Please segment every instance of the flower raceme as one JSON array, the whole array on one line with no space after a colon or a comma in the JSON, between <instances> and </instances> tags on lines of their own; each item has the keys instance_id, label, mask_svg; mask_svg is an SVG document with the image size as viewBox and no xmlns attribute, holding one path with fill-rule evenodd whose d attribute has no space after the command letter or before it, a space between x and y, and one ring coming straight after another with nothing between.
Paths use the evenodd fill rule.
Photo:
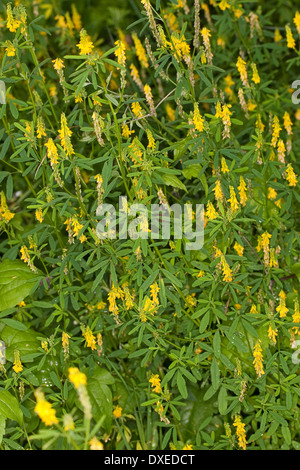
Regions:
<instances>
[{"instance_id":1,"label":"flower raceme","mask_svg":"<svg viewBox=\"0 0 300 470\"><path fill-rule=\"evenodd\" d=\"M58 420L56 416L56 412L55 409L53 409L51 404L46 400L43 392L39 389L38 389L34 392L37 402L34 411L36 413L46 426L51 426L55 424L58 424Z\"/></svg>"}]
</instances>

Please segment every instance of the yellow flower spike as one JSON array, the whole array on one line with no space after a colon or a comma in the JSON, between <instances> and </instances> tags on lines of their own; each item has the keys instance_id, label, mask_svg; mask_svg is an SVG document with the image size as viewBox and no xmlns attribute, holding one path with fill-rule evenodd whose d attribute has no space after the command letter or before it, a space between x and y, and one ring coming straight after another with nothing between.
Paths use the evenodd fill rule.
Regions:
<instances>
[{"instance_id":1,"label":"yellow flower spike","mask_svg":"<svg viewBox=\"0 0 300 470\"><path fill-rule=\"evenodd\" d=\"M5 51L8 57L14 57L16 54L16 49L13 44L9 41L6 41L6 46Z\"/></svg>"},{"instance_id":2,"label":"yellow flower spike","mask_svg":"<svg viewBox=\"0 0 300 470\"><path fill-rule=\"evenodd\" d=\"M260 81L260 76L259 76L256 64L252 63L251 66L253 74L252 76L252 80L255 84L259 84L261 80Z\"/></svg>"},{"instance_id":3,"label":"yellow flower spike","mask_svg":"<svg viewBox=\"0 0 300 470\"><path fill-rule=\"evenodd\" d=\"M243 256L244 248L244 247L237 242L235 242L234 249L237 252L238 256L242 256L241 257Z\"/></svg>"},{"instance_id":4,"label":"yellow flower spike","mask_svg":"<svg viewBox=\"0 0 300 470\"><path fill-rule=\"evenodd\" d=\"M273 329L271 323L270 324L268 330L268 337L272 343L276 344L276 337L278 333L277 327L276 329Z\"/></svg>"},{"instance_id":5,"label":"yellow flower spike","mask_svg":"<svg viewBox=\"0 0 300 470\"><path fill-rule=\"evenodd\" d=\"M113 414L116 419L119 419L122 415L122 406L121 408L118 404L114 409Z\"/></svg>"},{"instance_id":6,"label":"yellow flower spike","mask_svg":"<svg viewBox=\"0 0 300 470\"><path fill-rule=\"evenodd\" d=\"M12 367L15 373L17 373L22 372L23 368L23 366L21 362L19 351L15 350L17 351L14 351L14 360L13 367Z\"/></svg>"},{"instance_id":7,"label":"yellow flower spike","mask_svg":"<svg viewBox=\"0 0 300 470\"><path fill-rule=\"evenodd\" d=\"M296 186L298 181L297 178L297 174L295 173L291 164L288 164L286 172L286 178L289 184L289 186Z\"/></svg>"},{"instance_id":8,"label":"yellow flower spike","mask_svg":"<svg viewBox=\"0 0 300 470\"><path fill-rule=\"evenodd\" d=\"M66 117L64 113L62 113L61 118L61 128L59 131L59 136L61 143L62 146L67 156L72 156L70 155L75 154L71 141L70 136L71 138L72 132L68 126Z\"/></svg>"},{"instance_id":9,"label":"yellow flower spike","mask_svg":"<svg viewBox=\"0 0 300 470\"><path fill-rule=\"evenodd\" d=\"M238 444L241 449L246 450L247 440L246 442L246 437L245 424L243 423L242 422L240 415L236 415L235 418L233 425L234 426L236 427L236 434L238 438Z\"/></svg>"},{"instance_id":10,"label":"yellow flower spike","mask_svg":"<svg viewBox=\"0 0 300 470\"><path fill-rule=\"evenodd\" d=\"M94 436L89 442L90 448L90 450L97 450L99 451L104 450L104 447L102 443Z\"/></svg>"},{"instance_id":11,"label":"yellow flower spike","mask_svg":"<svg viewBox=\"0 0 300 470\"><path fill-rule=\"evenodd\" d=\"M7 21L6 25L10 32L16 32L21 24L21 21L17 20L14 18L10 2L7 6Z\"/></svg>"},{"instance_id":12,"label":"yellow flower spike","mask_svg":"<svg viewBox=\"0 0 300 470\"><path fill-rule=\"evenodd\" d=\"M118 62L121 66L125 67L126 63L126 48L124 44L121 40L117 40L114 45L118 47L117 48L114 53L116 57Z\"/></svg>"},{"instance_id":13,"label":"yellow flower spike","mask_svg":"<svg viewBox=\"0 0 300 470\"><path fill-rule=\"evenodd\" d=\"M91 348L92 351L97 349L96 342L96 338L93 334L92 330L88 327L84 330L83 335L87 343L87 347Z\"/></svg>"},{"instance_id":14,"label":"yellow flower spike","mask_svg":"<svg viewBox=\"0 0 300 470\"><path fill-rule=\"evenodd\" d=\"M80 371L77 367L70 367L68 370L69 375L69 379L77 390L81 385L86 386L87 382L87 378L85 374L81 372Z\"/></svg>"},{"instance_id":15,"label":"yellow flower spike","mask_svg":"<svg viewBox=\"0 0 300 470\"><path fill-rule=\"evenodd\" d=\"M93 42L92 42L85 29L81 29L80 34L80 41L78 45L77 43L77 46L80 50L80 55L87 55L91 54L94 48Z\"/></svg>"},{"instance_id":16,"label":"yellow flower spike","mask_svg":"<svg viewBox=\"0 0 300 470\"><path fill-rule=\"evenodd\" d=\"M142 67L147 68L149 68L149 64L146 52L141 42L136 33L134 33L133 32L132 37L136 51L137 57Z\"/></svg>"},{"instance_id":17,"label":"yellow flower spike","mask_svg":"<svg viewBox=\"0 0 300 470\"><path fill-rule=\"evenodd\" d=\"M263 357L261 345L261 340L258 340L253 349L254 362L253 360L253 362L256 373L258 378L265 374L263 367Z\"/></svg>"},{"instance_id":18,"label":"yellow flower spike","mask_svg":"<svg viewBox=\"0 0 300 470\"><path fill-rule=\"evenodd\" d=\"M201 115L199 109L198 105L196 102L194 105L193 121L196 131L197 129L200 133L201 132L204 130L204 120Z\"/></svg>"},{"instance_id":19,"label":"yellow flower spike","mask_svg":"<svg viewBox=\"0 0 300 470\"><path fill-rule=\"evenodd\" d=\"M149 384L150 383L152 387L152 391L156 393L160 393L162 392L161 385L161 381L158 374L152 374L149 380Z\"/></svg>"},{"instance_id":20,"label":"yellow flower spike","mask_svg":"<svg viewBox=\"0 0 300 470\"><path fill-rule=\"evenodd\" d=\"M210 200L207 204L207 209L205 213L208 219L209 220L213 220L217 218L218 216L218 214Z\"/></svg>"},{"instance_id":21,"label":"yellow flower spike","mask_svg":"<svg viewBox=\"0 0 300 470\"><path fill-rule=\"evenodd\" d=\"M287 47L293 49L295 49L296 45L296 43L292 33L291 29L287 24L285 28L286 29L286 33Z\"/></svg>"},{"instance_id":22,"label":"yellow flower spike","mask_svg":"<svg viewBox=\"0 0 300 470\"><path fill-rule=\"evenodd\" d=\"M221 183L218 179L215 184L215 186L213 190L215 194L215 199L218 201L222 201L223 197L224 197L222 189Z\"/></svg>"},{"instance_id":23,"label":"yellow flower spike","mask_svg":"<svg viewBox=\"0 0 300 470\"><path fill-rule=\"evenodd\" d=\"M51 404L46 400L45 399L43 392L39 389L38 389L34 392L37 402L37 403L34 410L35 412L43 422L46 426L51 426L55 424L58 424L58 420L56 416L56 412L55 409L53 409Z\"/></svg>"},{"instance_id":24,"label":"yellow flower spike","mask_svg":"<svg viewBox=\"0 0 300 470\"><path fill-rule=\"evenodd\" d=\"M239 205L238 201L236 197L235 191L233 187L233 186L230 185L229 190L230 188L230 199L229 197L228 202L230 202L230 206L233 213L237 212L238 208L239 210Z\"/></svg>"},{"instance_id":25,"label":"yellow flower spike","mask_svg":"<svg viewBox=\"0 0 300 470\"><path fill-rule=\"evenodd\" d=\"M246 62L239 56L237 61L236 66L240 74L240 77L242 82L245 87L249 88L248 76L247 73Z\"/></svg>"}]
</instances>

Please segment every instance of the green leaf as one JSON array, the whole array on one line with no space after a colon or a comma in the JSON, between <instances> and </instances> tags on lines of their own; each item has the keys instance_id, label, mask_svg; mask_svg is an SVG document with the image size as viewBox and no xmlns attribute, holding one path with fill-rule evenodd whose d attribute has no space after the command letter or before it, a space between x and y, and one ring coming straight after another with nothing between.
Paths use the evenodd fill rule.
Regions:
<instances>
[{"instance_id":1,"label":"green leaf","mask_svg":"<svg viewBox=\"0 0 300 470\"><path fill-rule=\"evenodd\" d=\"M5 326L2 330L0 336L1 340L5 343L6 347L5 355L7 360L12 362L14 359L14 350L17 349L20 353L21 358L22 362L32 362L33 358L25 357L31 354L37 353L40 346L40 342L37 338L37 336L41 337L41 335L32 330L28 329L24 331L17 330L10 326Z\"/></svg>"},{"instance_id":2,"label":"green leaf","mask_svg":"<svg viewBox=\"0 0 300 470\"><path fill-rule=\"evenodd\" d=\"M0 445L1 445L4 434L5 436L5 431L6 419L5 417L0 415Z\"/></svg>"},{"instance_id":3,"label":"green leaf","mask_svg":"<svg viewBox=\"0 0 300 470\"><path fill-rule=\"evenodd\" d=\"M218 403L219 411L221 415L226 415L227 407L227 391L225 387L221 387L219 392L218 399Z\"/></svg>"},{"instance_id":4,"label":"green leaf","mask_svg":"<svg viewBox=\"0 0 300 470\"><path fill-rule=\"evenodd\" d=\"M219 366L216 359L214 358L213 358L211 366L211 372L212 386L214 390L218 390L220 383L220 373Z\"/></svg>"},{"instance_id":5,"label":"green leaf","mask_svg":"<svg viewBox=\"0 0 300 470\"><path fill-rule=\"evenodd\" d=\"M180 189L182 189L187 192L187 189L185 185L181 182L177 176L170 174L160 174L160 176L166 185L174 187Z\"/></svg>"},{"instance_id":6,"label":"green leaf","mask_svg":"<svg viewBox=\"0 0 300 470\"><path fill-rule=\"evenodd\" d=\"M87 387L92 407L92 414L95 419L98 420L104 416L105 418L103 425L106 431L109 432L111 426L113 406L112 403L112 394L110 389L108 385L114 384L114 379L110 373L106 370L102 368L96 367L92 376L89 377Z\"/></svg>"},{"instance_id":7,"label":"green leaf","mask_svg":"<svg viewBox=\"0 0 300 470\"><path fill-rule=\"evenodd\" d=\"M187 388L186 389L186 384L185 380L182 375L178 372L176 377L177 383L177 384L179 391L184 399L186 399L188 395Z\"/></svg>"},{"instance_id":8,"label":"green leaf","mask_svg":"<svg viewBox=\"0 0 300 470\"><path fill-rule=\"evenodd\" d=\"M17 400L14 396L11 395L11 393L5 390L0 390L0 417L4 417L13 420L17 422L21 425L22 424L23 416L22 412L19 406L19 404Z\"/></svg>"},{"instance_id":9,"label":"green leaf","mask_svg":"<svg viewBox=\"0 0 300 470\"><path fill-rule=\"evenodd\" d=\"M22 262L17 260L12 261L5 259L0 265L0 312L15 306L25 299L37 285L37 281L41 279L41 275L33 272Z\"/></svg>"}]
</instances>

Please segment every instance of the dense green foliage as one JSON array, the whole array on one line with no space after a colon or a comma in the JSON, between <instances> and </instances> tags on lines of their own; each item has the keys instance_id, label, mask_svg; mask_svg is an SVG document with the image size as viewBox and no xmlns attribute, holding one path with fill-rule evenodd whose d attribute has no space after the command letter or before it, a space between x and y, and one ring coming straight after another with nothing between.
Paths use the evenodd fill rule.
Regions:
<instances>
[{"instance_id":1,"label":"dense green foliage","mask_svg":"<svg viewBox=\"0 0 300 470\"><path fill-rule=\"evenodd\" d=\"M0 3L0 79L5 85L6 104L0 104L0 352L0 445L2 449L234 449L298 449L300 425L297 349L300 331L299 292L299 195L300 109L292 98L300 66L300 16L292 2L209 1L201 4L196 0L151 0L67 2L55 0L21 1ZM107 238L101 241L97 235L97 208L102 202L118 207L120 196L127 196L129 206L140 202L149 210L152 203L205 204L204 246L199 250L187 250L186 239L175 239L173 230L169 240Z\"/></svg>"}]
</instances>

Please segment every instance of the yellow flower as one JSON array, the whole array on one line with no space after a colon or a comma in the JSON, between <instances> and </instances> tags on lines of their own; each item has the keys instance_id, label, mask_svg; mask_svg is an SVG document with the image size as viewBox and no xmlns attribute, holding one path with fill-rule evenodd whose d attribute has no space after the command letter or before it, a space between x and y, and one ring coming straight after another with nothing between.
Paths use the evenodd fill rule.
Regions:
<instances>
[{"instance_id":1,"label":"yellow flower","mask_svg":"<svg viewBox=\"0 0 300 470\"><path fill-rule=\"evenodd\" d=\"M193 445L189 444L186 444L183 448L183 450L193 450Z\"/></svg>"},{"instance_id":2,"label":"yellow flower","mask_svg":"<svg viewBox=\"0 0 300 470\"><path fill-rule=\"evenodd\" d=\"M197 304L197 299L196 301L195 296L196 294L194 293L190 295L187 295L185 301L186 301L186 305L191 308L196 306Z\"/></svg>"},{"instance_id":3,"label":"yellow flower","mask_svg":"<svg viewBox=\"0 0 300 470\"><path fill-rule=\"evenodd\" d=\"M76 8L75 4L72 4L71 9L72 7L72 21L74 26L77 31L79 31L83 28L82 27L81 17Z\"/></svg>"},{"instance_id":4,"label":"yellow flower","mask_svg":"<svg viewBox=\"0 0 300 470\"><path fill-rule=\"evenodd\" d=\"M287 45L288 48L295 49L296 43L291 30L289 26L287 24L285 28L286 29L286 33Z\"/></svg>"},{"instance_id":5,"label":"yellow flower","mask_svg":"<svg viewBox=\"0 0 300 470\"><path fill-rule=\"evenodd\" d=\"M228 0L221 0L221 1L218 5L221 10L224 11L229 8L230 8L230 6L228 2L226 1Z\"/></svg>"},{"instance_id":6,"label":"yellow flower","mask_svg":"<svg viewBox=\"0 0 300 470\"><path fill-rule=\"evenodd\" d=\"M65 354L68 354L69 352L69 341L70 337L67 333L63 332L62 335L62 346Z\"/></svg>"},{"instance_id":7,"label":"yellow flower","mask_svg":"<svg viewBox=\"0 0 300 470\"><path fill-rule=\"evenodd\" d=\"M279 300L279 305L276 309L276 310L279 314L280 318L284 318L288 312L289 311L287 307L286 306L286 295L282 289L281 292L279 294L280 299Z\"/></svg>"},{"instance_id":8,"label":"yellow flower","mask_svg":"<svg viewBox=\"0 0 300 470\"><path fill-rule=\"evenodd\" d=\"M69 414L65 414L63 418L64 430L65 432L70 431L75 429L75 425L72 416Z\"/></svg>"},{"instance_id":9,"label":"yellow flower","mask_svg":"<svg viewBox=\"0 0 300 470\"><path fill-rule=\"evenodd\" d=\"M95 350L97 349L96 344L96 338L93 334L90 328L88 326L83 333L83 335L86 341L87 345L87 347L92 348L90 349Z\"/></svg>"},{"instance_id":10,"label":"yellow flower","mask_svg":"<svg viewBox=\"0 0 300 470\"><path fill-rule=\"evenodd\" d=\"M250 311L250 313L258 314L256 313L258 313L257 308L255 304L252 304Z\"/></svg>"},{"instance_id":11,"label":"yellow flower","mask_svg":"<svg viewBox=\"0 0 300 470\"><path fill-rule=\"evenodd\" d=\"M276 199L277 195L277 191L273 188L269 187L268 190L268 199L272 200Z\"/></svg>"},{"instance_id":12,"label":"yellow flower","mask_svg":"<svg viewBox=\"0 0 300 470\"><path fill-rule=\"evenodd\" d=\"M72 382L76 389L78 389L80 385L86 386L87 382L87 378L85 374L81 372L80 371L77 367L71 367L68 369L69 375L69 380Z\"/></svg>"},{"instance_id":13,"label":"yellow flower","mask_svg":"<svg viewBox=\"0 0 300 470\"><path fill-rule=\"evenodd\" d=\"M212 64L213 55L211 50L210 41L211 34L209 29L205 27L203 27L201 31L202 39L203 37L203 42L205 50L205 56L209 64Z\"/></svg>"},{"instance_id":14,"label":"yellow flower","mask_svg":"<svg viewBox=\"0 0 300 470\"><path fill-rule=\"evenodd\" d=\"M89 55L92 51L94 47L93 43L87 33L85 29L81 29L80 34L80 41L78 45L77 43L77 46L80 50L80 55Z\"/></svg>"},{"instance_id":15,"label":"yellow flower","mask_svg":"<svg viewBox=\"0 0 300 470\"><path fill-rule=\"evenodd\" d=\"M45 146L47 149L47 157L49 158L52 168L54 168L58 163L58 151L56 146L54 143L52 138L49 138L47 142L46 141Z\"/></svg>"},{"instance_id":16,"label":"yellow flower","mask_svg":"<svg viewBox=\"0 0 300 470\"><path fill-rule=\"evenodd\" d=\"M196 130L197 130L200 132L202 132L204 128L204 121L199 111L198 105L196 102L194 105L193 122Z\"/></svg>"},{"instance_id":17,"label":"yellow flower","mask_svg":"<svg viewBox=\"0 0 300 470\"><path fill-rule=\"evenodd\" d=\"M279 139L277 144L278 156L278 161L282 162L280 163L285 163L285 154L286 150L285 145L282 139Z\"/></svg>"},{"instance_id":18,"label":"yellow flower","mask_svg":"<svg viewBox=\"0 0 300 470\"><path fill-rule=\"evenodd\" d=\"M44 121L42 117L40 115L37 119L37 136L39 139L43 137L41 136L46 136L46 131Z\"/></svg>"},{"instance_id":19,"label":"yellow flower","mask_svg":"<svg viewBox=\"0 0 300 470\"><path fill-rule=\"evenodd\" d=\"M175 120L176 111L175 113L175 111L169 103L167 103L166 106L166 111L168 119L171 122Z\"/></svg>"},{"instance_id":20,"label":"yellow flower","mask_svg":"<svg viewBox=\"0 0 300 470\"><path fill-rule=\"evenodd\" d=\"M240 179L240 183L238 187L240 199L240 204L243 206L245 206L248 198L247 197L247 187L244 179L241 175Z\"/></svg>"},{"instance_id":21,"label":"yellow flower","mask_svg":"<svg viewBox=\"0 0 300 470\"><path fill-rule=\"evenodd\" d=\"M300 35L300 12L298 11L297 11L294 17L293 21L297 29L298 34Z\"/></svg>"},{"instance_id":22,"label":"yellow flower","mask_svg":"<svg viewBox=\"0 0 300 470\"><path fill-rule=\"evenodd\" d=\"M274 33L274 41L276 42L280 42L283 38L279 30L277 28Z\"/></svg>"},{"instance_id":23,"label":"yellow flower","mask_svg":"<svg viewBox=\"0 0 300 470\"><path fill-rule=\"evenodd\" d=\"M158 286L157 282L154 283L150 285L151 298L154 303L154 304L159 305L159 301L158 294L160 290L159 286Z\"/></svg>"},{"instance_id":24,"label":"yellow flower","mask_svg":"<svg viewBox=\"0 0 300 470\"><path fill-rule=\"evenodd\" d=\"M133 114L138 118L142 117L144 113L142 108L139 102L133 102L131 106Z\"/></svg>"},{"instance_id":25,"label":"yellow flower","mask_svg":"<svg viewBox=\"0 0 300 470\"><path fill-rule=\"evenodd\" d=\"M288 135L292 135L293 134L292 129L293 124L291 120L290 116L288 112L285 112L283 117L284 123L284 127Z\"/></svg>"},{"instance_id":26,"label":"yellow flower","mask_svg":"<svg viewBox=\"0 0 300 470\"><path fill-rule=\"evenodd\" d=\"M252 63L251 65L253 74L252 77L252 81L256 84L260 83L260 77L258 73L256 64Z\"/></svg>"},{"instance_id":27,"label":"yellow flower","mask_svg":"<svg viewBox=\"0 0 300 470\"><path fill-rule=\"evenodd\" d=\"M124 298L124 294L123 290L119 287L114 287L116 286L112 285L112 288L108 294L107 298L109 303L109 311L114 314L113 315L117 316L119 313L119 309L117 304L116 299L122 299Z\"/></svg>"},{"instance_id":28,"label":"yellow flower","mask_svg":"<svg viewBox=\"0 0 300 470\"><path fill-rule=\"evenodd\" d=\"M272 137L271 145L275 148L280 134L281 129L278 117L276 116L275 115L273 119L272 126L273 130Z\"/></svg>"},{"instance_id":29,"label":"yellow flower","mask_svg":"<svg viewBox=\"0 0 300 470\"><path fill-rule=\"evenodd\" d=\"M23 246L22 246L20 250L21 256L21 260L28 264L29 262L30 264L30 256L29 254L28 249L25 245Z\"/></svg>"},{"instance_id":30,"label":"yellow flower","mask_svg":"<svg viewBox=\"0 0 300 470\"><path fill-rule=\"evenodd\" d=\"M148 139L148 145L147 147L153 150L157 149L156 148L156 143L151 131L149 130L151 129L147 129L146 131Z\"/></svg>"},{"instance_id":31,"label":"yellow flower","mask_svg":"<svg viewBox=\"0 0 300 470\"><path fill-rule=\"evenodd\" d=\"M297 182L298 182L297 177L297 173L296 175L291 164L288 164L286 172L286 178L289 184L289 186L296 186Z\"/></svg>"},{"instance_id":32,"label":"yellow flower","mask_svg":"<svg viewBox=\"0 0 300 470\"><path fill-rule=\"evenodd\" d=\"M14 57L16 54L16 50L12 43L8 41L6 43L7 48L6 46L5 52L6 52L8 57Z\"/></svg>"},{"instance_id":33,"label":"yellow flower","mask_svg":"<svg viewBox=\"0 0 300 470\"><path fill-rule=\"evenodd\" d=\"M234 248L238 255L239 256L243 256L244 248L244 247L237 242L235 242Z\"/></svg>"},{"instance_id":34,"label":"yellow flower","mask_svg":"<svg viewBox=\"0 0 300 470\"><path fill-rule=\"evenodd\" d=\"M260 346L261 340L258 340L253 349L254 362L253 360L254 367L258 377L259 378L264 374L263 365L263 357L261 345Z\"/></svg>"},{"instance_id":35,"label":"yellow flower","mask_svg":"<svg viewBox=\"0 0 300 470\"><path fill-rule=\"evenodd\" d=\"M228 172L229 172L229 170L228 166L224 157L222 157L221 162L221 170L223 174L224 172L224 174Z\"/></svg>"},{"instance_id":36,"label":"yellow flower","mask_svg":"<svg viewBox=\"0 0 300 470\"><path fill-rule=\"evenodd\" d=\"M239 447L243 449L244 450L246 450L247 441L246 440L245 424L243 422L242 424L241 417L238 415L236 415L233 425L236 427L236 434L238 438L238 441Z\"/></svg>"},{"instance_id":37,"label":"yellow flower","mask_svg":"<svg viewBox=\"0 0 300 470\"><path fill-rule=\"evenodd\" d=\"M60 71L61 70L65 67L64 63L62 59L56 58L58 59L56 59L52 61L53 63L54 68L56 71Z\"/></svg>"},{"instance_id":38,"label":"yellow flower","mask_svg":"<svg viewBox=\"0 0 300 470\"><path fill-rule=\"evenodd\" d=\"M151 88L147 83L144 87L144 91L147 102L149 105L150 109L150 113L155 116L156 116L156 112L153 99Z\"/></svg>"},{"instance_id":39,"label":"yellow flower","mask_svg":"<svg viewBox=\"0 0 300 470\"><path fill-rule=\"evenodd\" d=\"M17 351L14 352L14 357L13 370L17 373L21 372L23 370L23 366L21 362L19 352Z\"/></svg>"},{"instance_id":40,"label":"yellow flower","mask_svg":"<svg viewBox=\"0 0 300 470\"><path fill-rule=\"evenodd\" d=\"M218 216L218 214L215 209L213 205L210 201L208 201L207 206L206 215L209 220L213 220L217 218Z\"/></svg>"},{"instance_id":41,"label":"yellow flower","mask_svg":"<svg viewBox=\"0 0 300 470\"><path fill-rule=\"evenodd\" d=\"M0 206L0 221L3 220L7 223L14 218L15 214L12 213L8 208L5 195L3 191L0 194L1 203Z\"/></svg>"},{"instance_id":42,"label":"yellow flower","mask_svg":"<svg viewBox=\"0 0 300 470\"><path fill-rule=\"evenodd\" d=\"M149 380L149 384L150 383L152 387L152 391L156 393L160 393L162 392L161 385L161 381L158 374L152 374Z\"/></svg>"},{"instance_id":43,"label":"yellow flower","mask_svg":"<svg viewBox=\"0 0 300 470\"><path fill-rule=\"evenodd\" d=\"M300 317L299 302L297 298L294 302L294 313L292 319L293 317L293 323L300 323ZM295 332L295 334L299 335L300 333L300 327L293 327L293 329Z\"/></svg>"},{"instance_id":44,"label":"yellow flower","mask_svg":"<svg viewBox=\"0 0 300 470\"><path fill-rule=\"evenodd\" d=\"M270 324L268 330L268 336L272 343L276 343L276 338L278 330L277 329L273 329L271 323Z\"/></svg>"},{"instance_id":45,"label":"yellow flower","mask_svg":"<svg viewBox=\"0 0 300 470\"><path fill-rule=\"evenodd\" d=\"M21 21L17 20L14 18L10 2L7 6L7 21L6 25L10 32L16 32L20 25L21 25Z\"/></svg>"},{"instance_id":46,"label":"yellow flower","mask_svg":"<svg viewBox=\"0 0 300 470\"><path fill-rule=\"evenodd\" d=\"M238 210L239 206L238 200L237 200L234 188L232 187L234 186L230 186L230 199L229 197L228 202L230 202L231 209L234 214L237 210Z\"/></svg>"},{"instance_id":47,"label":"yellow flower","mask_svg":"<svg viewBox=\"0 0 300 470\"><path fill-rule=\"evenodd\" d=\"M94 436L89 442L90 448L90 450L100 450L98 451L104 450L104 447L102 443Z\"/></svg>"},{"instance_id":48,"label":"yellow flower","mask_svg":"<svg viewBox=\"0 0 300 470\"><path fill-rule=\"evenodd\" d=\"M249 87L247 72L246 63L239 55L236 65L236 66L240 74L241 80L244 86Z\"/></svg>"},{"instance_id":49,"label":"yellow flower","mask_svg":"<svg viewBox=\"0 0 300 470\"><path fill-rule=\"evenodd\" d=\"M147 68L149 67L149 64L145 49L144 48L141 42L136 33L133 33L132 36L133 42L134 40L134 44L136 51L137 57L142 66L142 67Z\"/></svg>"},{"instance_id":50,"label":"yellow flower","mask_svg":"<svg viewBox=\"0 0 300 470\"><path fill-rule=\"evenodd\" d=\"M223 195L221 183L219 180L217 180L215 186L215 188L213 190L215 194L215 199L217 200L221 200L223 199Z\"/></svg>"},{"instance_id":51,"label":"yellow flower","mask_svg":"<svg viewBox=\"0 0 300 470\"><path fill-rule=\"evenodd\" d=\"M128 139L131 135L132 134L136 131L132 130L130 130L127 124L122 126L122 134L124 137Z\"/></svg>"},{"instance_id":52,"label":"yellow flower","mask_svg":"<svg viewBox=\"0 0 300 470\"><path fill-rule=\"evenodd\" d=\"M43 392L41 390L37 389L34 394L37 400L37 403L34 410L35 412L43 422L46 426L50 426L54 424L58 424L58 420L56 416L56 411L52 407L52 406L49 402L45 400Z\"/></svg>"},{"instance_id":53,"label":"yellow flower","mask_svg":"<svg viewBox=\"0 0 300 470\"><path fill-rule=\"evenodd\" d=\"M61 144L67 155L68 156L69 156L75 153L70 138L72 134L72 132L68 127L67 121L66 117L64 113L62 113L61 118L61 128L59 131L59 137L61 141Z\"/></svg>"},{"instance_id":54,"label":"yellow flower","mask_svg":"<svg viewBox=\"0 0 300 470\"><path fill-rule=\"evenodd\" d=\"M232 271L229 266L226 260L224 255L221 255L221 261L223 273L223 281L226 282L232 282L233 277L232 276Z\"/></svg>"},{"instance_id":55,"label":"yellow flower","mask_svg":"<svg viewBox=\"0 0 300 470\"><path fill-rule=\"evenodd\" d=\"M117 405L114 410L113 413L114 417L117 419L121 417L122 415L122 407L121 407L118 405Z\"/></svg>"},{"instance_id":56,"label":"yellow flower","mask_svg":"<svg viewBox=\"0 0 300 470\"><path fill-rule=\"evenodd\" d=\"M126 63L126 52L125 54L126 48L124 44L121 40L117 40L114 45L118 47L117 48L114 53L116 57L118 62L121 66L125 67Z\"/></svg>"},{"instance_id":57,"label":"yellow flower","mask_svg":"<svg viewBox=\"0 0 300 470\"><path fill-rule=\"evenodd\" d=\"M42 223L44 219L43 217L43 213L42 208L38 208L37 210L36 208L35 215L36 219L41 223Z\"/></svg>"}]
</instances>

